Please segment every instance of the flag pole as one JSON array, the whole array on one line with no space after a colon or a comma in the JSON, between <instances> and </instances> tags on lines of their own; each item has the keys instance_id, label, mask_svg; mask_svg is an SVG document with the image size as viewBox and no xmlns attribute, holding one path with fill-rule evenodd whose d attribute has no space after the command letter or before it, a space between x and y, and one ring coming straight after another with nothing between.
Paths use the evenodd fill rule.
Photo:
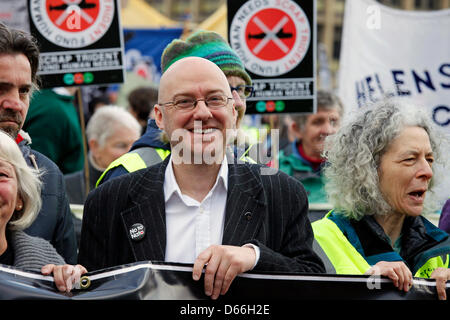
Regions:
<instances>
[{"instance_id":1,"label":"flag pole","mask_svg":"<svg viewBox=\"0 0 450 320\"><path fill-rule=\"evenodd\" d=\"M89 193L90 189L90 185L89 166L87 154L87 146L86 141L85 126L84 113L83 102L82 98L81 87L79 87L77 91L78 109L79 114L80 124L82 135L83 147L84 163L84 167L85 187L86 195Z\"/></svg>"}]
</instances>

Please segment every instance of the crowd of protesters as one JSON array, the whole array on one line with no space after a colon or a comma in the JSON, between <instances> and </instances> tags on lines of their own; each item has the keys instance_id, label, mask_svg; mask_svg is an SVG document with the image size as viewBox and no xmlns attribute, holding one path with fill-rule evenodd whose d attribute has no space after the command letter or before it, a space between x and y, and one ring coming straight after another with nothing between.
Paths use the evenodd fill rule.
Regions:
<instances>
[{"instance_id":1,"label":"crowd of protesters","mask_svg":"<svg viewBox=\"0 0 450 320\"><path fill-rule=\"evenodd\" d=\"M285 116L286 144L280 152L270 152L275 158L265 163L250 150L261 147L241 139L247 99L253 92L252 81L239 57L221 36L213 32L200 31L184 40L176 39L162 53L161 79L157 87L137 88L128 95L128 106L116 106L105 94L90 101L85 139L74 102L76 88L58 88L39 90L37 73L39 61L38 45L30 34L0 25L0 263L53 276L58 291L70 291L84 273L144 260L193 264L192 279L198 281L203 277L205 295L215 299L226 294L237 275L248 271L369 275L376 274L390 278L399 290L409 291L414 277L435 279L438 299L446 299L445 285L450 278L449 202L439 208L431 196L441 177L434 174L435 164L445 165L447 160L442 149L445 144L426 114L409 104L390 99L362 108L352 117L343 121L345 107L333 93L318 90L318 112L308 115ZM328 203L332 208L311 224L308 210L313 203ZM84 205L82 222L76 223L70 204ZM425 213L442 211L439 228L426 219ZM144 235L132 233L137 224L147 231Z\"/></svg>"}]
</instances>

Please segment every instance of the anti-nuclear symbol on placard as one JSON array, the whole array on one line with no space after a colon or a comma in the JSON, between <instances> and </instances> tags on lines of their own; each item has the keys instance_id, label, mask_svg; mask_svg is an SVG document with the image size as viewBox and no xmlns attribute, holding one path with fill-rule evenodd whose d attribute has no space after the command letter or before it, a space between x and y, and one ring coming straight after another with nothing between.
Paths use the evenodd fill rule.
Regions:
<instances>
[{"instance_id":1,"label":"anti-nuclear symbol on placard","mask_svg":"<svg viewBox=\"0 0 450 320\"><path fill-rule=\"evenodd\" d=\"M57 27L67 31L80 31L87 28L93 24L98 15L99 9L99 0L91 0L91 2L87 2L86 0L57 0L48 6L47 13L50 19Z\"/></svg>"},{"instance_id":2,"label":"anti-nuclear symbol on placard","mask_svg":"<svg viewBox=\"0 0 450 320\"><path fill-rule=\"evenodd\" d=\"M246 31L246 41L248 48L252 51L254 55L263 60L271 61L280 59L287 55L291 50L295 43L295 24L289 16L281 10L271 8L258 11L249 21Z\"/></svg>"}]
</instances>

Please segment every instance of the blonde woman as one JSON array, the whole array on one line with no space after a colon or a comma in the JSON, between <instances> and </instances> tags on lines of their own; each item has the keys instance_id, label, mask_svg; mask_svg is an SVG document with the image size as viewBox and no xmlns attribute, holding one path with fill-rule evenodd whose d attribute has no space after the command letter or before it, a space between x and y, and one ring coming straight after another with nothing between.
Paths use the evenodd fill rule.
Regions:
<instances>
[{"instance_id":1,"label":"blonde woman","mask_svg":"<svg viewBox=\"0 0 450 320\"><path fill-rule=\"evenodd\" d=\"M49 242L43 239L27 235L22 231L34 221L41 207L41 199L40 195L41 183L39 179L40 173L28 167L19 148L13 139L4 132L0 130L0 264L9 265L29 271L36 271L46 275L53 274L55 283L59 291L70 291L81 275L88 271L81 265L74 266L65 264L64 260L56 251Z\"/></svg>"}]
</instances>

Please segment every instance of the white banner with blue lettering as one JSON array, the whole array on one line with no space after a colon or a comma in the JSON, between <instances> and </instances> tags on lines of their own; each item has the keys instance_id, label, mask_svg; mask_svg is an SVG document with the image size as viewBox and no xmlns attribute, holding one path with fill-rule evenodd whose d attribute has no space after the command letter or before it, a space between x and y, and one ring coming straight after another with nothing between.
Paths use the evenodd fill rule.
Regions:
<instances>
[{"instance_id":1,"label":"white banner with blue lettering","mask_svg":"<svg viewBox=\"0 0 450 320\"><path fill-rule=\"evenodd\" d=\"M428 108L433 121L441 127L445 133L450 136L450 9L431 11L410 11L395 9L385 6L373 0L346 0L340 59L338 94L344 103L347 114L364 105L370 104L386 97L393 96L411 99L414 103Z\"/></svg>"}]
</instances>

